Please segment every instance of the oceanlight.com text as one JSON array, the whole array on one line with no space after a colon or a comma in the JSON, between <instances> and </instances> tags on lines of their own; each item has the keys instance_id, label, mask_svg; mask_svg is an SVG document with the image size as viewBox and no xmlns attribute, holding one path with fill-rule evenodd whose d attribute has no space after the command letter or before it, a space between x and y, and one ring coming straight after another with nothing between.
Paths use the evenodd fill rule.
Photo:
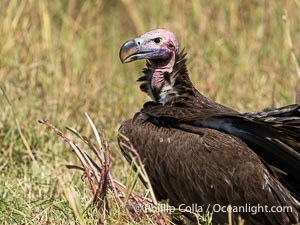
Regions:
<instances>
[{"instance_id":1,"label":"oceanlight.com text","mask_svg":"<svg viewBox=\"0 0 300 225\"><path fill-rule=\"evenodd\" d=\"M143 209L139 209L147 213L162 212L172 213L173 212L189 212L198 213L211 212L218 213L220 212L225 213L229 212L238 213L250 213L254 215L258 213L267 213L269 212L274 213L279 212L277 213L286 212L292 212L292 207L290 206L272 206L257 204L259 205L254 205L248 204L236 206L215 204L210 204L206 206L202 205L195 204L189 205L181 204L177 207L172 206L165 204L160 204L156 206L152 205L145 206Z\"/></svg>"}]
</instances>

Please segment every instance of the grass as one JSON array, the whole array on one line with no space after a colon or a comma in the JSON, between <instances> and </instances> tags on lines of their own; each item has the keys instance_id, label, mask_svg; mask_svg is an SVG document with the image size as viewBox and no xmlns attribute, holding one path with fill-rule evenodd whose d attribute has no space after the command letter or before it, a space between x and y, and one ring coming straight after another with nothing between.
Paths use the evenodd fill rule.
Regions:
<instances>
[{"instance_id":1,"label":"grass","mask_svg":"<svg viewBox=\"0 0 300 225\"><path fill-rule=\"evenodd\" d=\"M116 142L117 129L121 122L132 117L148 98L141 93L135 80L139 77L143 61L123 66L118 59L118 49L124 41L152 29L163 27L172 30L188 53L189 59L188 68L195 86L206 95L221 103L242 111L255 111L271 106L282 106L294 102L295 90L299 85L296 69L290 50L286 29L282 16L285 9L289 19L290 35L294 46L293 51L296 57L300 58L300 1L250 1L246 0L220 1L181 1L155 0L151 2L129 0L115 1L3 0L0 4L0 190L0 224L73 224L77 223L94 224L102 215L97 214L91 203L91 194L81 180L78 172L67 170L64 165L77 163L73 154L65 144L37 122L38 119L48 119L62 129L68 125L92 137L92 131L84 117L84 112L88 112L96 125L105 129L111 148L112 174L125 183L129 175L129 167L121 155ZM115 211L107 220L107 224L114 224L118 217L122 217L122 212ZM70 202L70 195L78 207L76 211Z\"/></svg>"}]
</instances>

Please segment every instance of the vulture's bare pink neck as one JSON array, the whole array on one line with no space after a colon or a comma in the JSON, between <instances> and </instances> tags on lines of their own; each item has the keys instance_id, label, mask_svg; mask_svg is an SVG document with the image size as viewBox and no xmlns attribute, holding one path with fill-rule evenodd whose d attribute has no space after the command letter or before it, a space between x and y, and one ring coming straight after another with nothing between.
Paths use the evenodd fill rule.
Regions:
<instances>
[{"instance_id":1,"label":"vulture's bare pink neck","mask_svg":"<svg viewBox=\"0 0 300 225\"><path fill-rule=\"evenodd\" d=\"M141 90L149 95L153 101L158 103L165 104L170 104L189 101L194 101L195 93L197 92L194 88L189 78L187 69L186 68L186 62L184 50L180 52L174 53L174 56L167 61L157 61L151 60L146 62L146 67L143 71L143 75L137 80L143 83L139 86Z\"/></svg>"},{"instance_id":2,"label":"vulture's bare pink neck","mask_svg":"<svg viewBox=\"0 0 300 225\"><path fill-rule=\"evenodd\" d=\"M164 62L154 63L151 66L152 75L151 82L151 87L153 90L154 91L159 90L163 87L165 79L165 74L169 74L172 73L174 65L175 65L175 54L173 54L173 55L169 60Z\"/></svg>"}]
</instances>

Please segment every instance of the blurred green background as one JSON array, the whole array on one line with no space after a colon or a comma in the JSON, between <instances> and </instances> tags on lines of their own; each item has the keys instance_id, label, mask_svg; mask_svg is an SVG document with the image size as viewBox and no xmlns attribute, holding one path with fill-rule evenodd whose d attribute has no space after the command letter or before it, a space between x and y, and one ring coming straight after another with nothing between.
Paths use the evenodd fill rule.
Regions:
<instances>
[{"instance_id":1,"label":"blurred green background","mask_svg":"<svg viewBox=\"0 0 300 225\"><path fill-rule=\"evenodd\" d=\"M37 123L38 119L48 119L62 129L66 126L71 126L92 137L92 132L83 114L87 111L99 128L104 128L109 139L112 150L112 173L123 182L128 173L128 166L119 153L116 141L117 129L121 122L132 117L148 98L139 89L139 85L135 81L141 73L144 62L121 65L118 56L119 48L123 42L156 28L167 28L175 33L181 45L188 53L188 67L191 78L197 88L207 96L221 103L241 111L256 111L272 106L277 107L293 103L296 89L299 84L295 65L292 60L286 31L289 26L296 56L300 57L300 0L272 1L253 0L211 1L155 0L151 1L115 0L110 1L22 0L1 0L0 5L0 196L0 224L74 224L78 220L64 191L71 189L79 206L79 210L85 223L95 224L98 216L91 205L91 195L80 179L80 173L67 170L63 165L77 162L72 152L57 136L43 126ZM120 216L118 212L107 219L108 223L114 224ZM285 9L289 19L288 27L282 19Z\"/></svg>"}]
</instances>

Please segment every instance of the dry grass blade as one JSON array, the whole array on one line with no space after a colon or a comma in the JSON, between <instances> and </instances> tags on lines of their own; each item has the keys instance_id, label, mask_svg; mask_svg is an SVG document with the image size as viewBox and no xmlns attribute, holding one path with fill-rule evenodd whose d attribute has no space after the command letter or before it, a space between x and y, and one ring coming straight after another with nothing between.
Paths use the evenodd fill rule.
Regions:
<instances>
[{"instance_id":1,"label":"dry grass blade","mask_svg":"<svg viewBox=\"0 0 300 225\"><path fill-rule=\"evenodd\" d=\"M296 68L296 72L299 79L300 77L300 69L299 64L297 60L297 58L295 54L295 51L292 40L291 35L289 23L289 20L288 15L286 10L284 10L284 15L282 17L285 24L286 36L288 44L288 45L293 62Z\"/></svg>"},{"instance_id":2,"label":"dry grass blade","mask_svg":"<svg viewBox=\"0 0 300 225\"><path fill-rule=\"evenodd\" d=\"M20 123L15 113L15 111L14 107L11 103L5 91L1 85L0 88L6 100L14 118L17 128L19 134L21 138L28 153L28 154L33 162L36 162L36 160L34 156L30 147L30 145L27 140L21 128Z\"/></svg>"},{"instance_id":3,"label":"dry grass blade","mask_svg":"<svg viewBox=\"0 0 300 225\"><path fill-rule=\"evenodd\" d=\"M129 157L133 163L144 184L147 189L147 193L150 193L150 198L144 195L134 193L132 189L128 191L127 187L118 181L114 179L109 169L110 167L110 148L103 130L102 130L100 135L90 117L86 113L86 116L94 132L98 144L98 148L93 144L91 140L74 129L69 127L66 129L70 131L90 149L98 161L98 163L78 146L75 141L70 138L63 132L57 128L47 120L39 120L39 122L45 125L54 131L68 143L80 161L81 166L71 165L67 165L67 168L72 169L77 169L83 172L83 177L87 178L94 197L94 201L95 207L105 214L109 213L109 205L110 203L107 198L107 191L110 190L114 197L114 203L110 204L117 204L120 209L124 209L126 213L131 221L140 222L144 221L143 217L145 217L152 221L151 223L162 225L169 224L171 220L167 214L162 212L150 212L147 209L155 208L158 204L156 199L147 174L143 166L141 159L135 149L128 143L128 139L123 135L121 145L127 148L130 153Z\"/></svg>"},{"instance_id":4,"label":"dry grass blade","mask_svg":"<svg viewBox=\"0 0 300 225\"><path fill-rule=\"evenodd\" d=\"M145 169L142 161L139 155L132 145L127 137L121 133L119 133L120 140L119 143L122 147L126 148L128 154L127 155L129 161L132 162L139 174L141 180L150 194L151 199L151 203L155 206L159 205L155 196L154 191L150 182L150 180L147 173ZM160 212L160 217L157 217L157 215L154 215L154 218L157 224L161 224L161 222L160 218L162 218L164 223L165 222L171 220L169 219L165 212ZM144 199L146 198L145 196Z\"/></svg>"},{"instance_id":5,"label":"dry grass blade","mask_svg":"<svg viewBox=\"0 0 300 225\"><path fill-rule=\"evenodd\" d=\"M103 166L105 162L105 155L104 155L102 142L100 138L99 134L96 128L96 127L91 119L87 113L85 113L86 116L93 130L99 146L100 148L102 159Z\"/></svg>"},{"instance_id":6,"label":"dry grass blade","mask_svg":"<svg viewBox=\"0 0 300 225\"><path fill-rule=\"evenodd\" d=\"M138 170L142 178L142 180L146 188L148 188L151 196L152 202L153 200L154 205L157 205L157 201L148 176L146 172L141 159L139 155L130 143L130 146L125 143L126 141L128 144L128 138L122 134L119 134L119 136L124 140L120 142L120 146L121 145L127 149L131 155L129 156L132 160L134 164Z\"/></svg>"}]
</instances>

